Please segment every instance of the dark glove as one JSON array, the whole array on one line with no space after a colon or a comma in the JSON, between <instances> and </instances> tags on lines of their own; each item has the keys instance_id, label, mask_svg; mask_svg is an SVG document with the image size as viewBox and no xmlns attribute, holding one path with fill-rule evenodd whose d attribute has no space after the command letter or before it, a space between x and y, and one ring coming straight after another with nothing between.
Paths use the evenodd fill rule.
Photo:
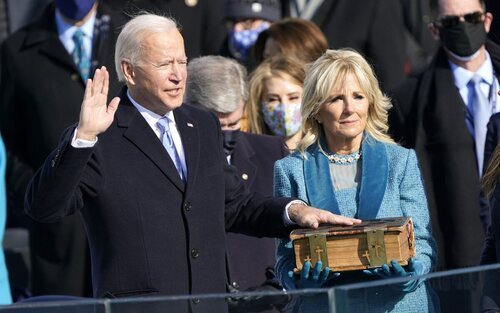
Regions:
<instances>
[{"instance_id":1,"label":"dark glove","mask_svg":"<svg viewBox=\"0 0 500 313\"><path fill-rule=\"evenodd\" d=\"M415 276L419 276L424 274L424 266L422 262L412 258L409 261L408 266L406 270L395 260L391 260L390 265L384 264L379 268L364 270L363 272L368 275L373 276L378 276L384 278L409 277ZM413 292L423 283L424 279L413 279L406 282L394 285L400 290L404 292Z\"/></svg>"},{"instance_id":2,"label":"dark glove","mask_svg":"<svg viewBox=\"0 0 500 313\"><path fill-rule=\"evenodd\" d=\"M306 261L303 266L300 275L294 274L292 270L288 274L289 277L294 280L297 289L310 288L321 288L323 284L327 281L330 275L331 274L337 278L341 273L332 273L329 267L325 267L323 270L322 262L317 260L314 269L311 273L311 266L312 266L310 261Z\"/></svg>"}]
</instances>

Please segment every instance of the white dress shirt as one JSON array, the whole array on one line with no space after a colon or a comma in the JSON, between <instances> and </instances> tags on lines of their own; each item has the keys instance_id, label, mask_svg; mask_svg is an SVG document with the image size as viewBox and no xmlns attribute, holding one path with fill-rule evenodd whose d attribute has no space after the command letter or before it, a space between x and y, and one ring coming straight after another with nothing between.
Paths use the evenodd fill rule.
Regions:
<instances>
[{"instance_id":1,"label":"white dress shirt","mask_svg":"<svg viewBox=\"0 0 500 313\"><path fill-rule=\"evenodd\" d=\"M95 10L92 15L82 26L78 27L74 25L66 23L58 10L56 8L55 20L59 38L69 54L72 54L75 47L75 43L73 39L74 34L79 28L84 33L84 37L83 41L85 49L88 55L87 55L90 61L92 54L92 43L96 14Z\"/></svg>"},{"instance_id":2,"label":"white dress shirt","mask_svg":"<svg viewBox=\"0 0 500 313\"><path fill-rule=\"evenodd\" d=\"M472 77L476 74L480 76L485 80L480 83L480 88L489 99L492 106L492 114L493 114L499 111L496 91L500 90L499 87L499 83L495 76L492 62L489 53L486 51L486 60L475 73L461 67L450 61L449 62L454 78L455 85L459 91L462 98L468 108L472 100L472 96L468 87L468 84ZM489 89L491 85L493 88Z\"/></svg>"}]
</instances>

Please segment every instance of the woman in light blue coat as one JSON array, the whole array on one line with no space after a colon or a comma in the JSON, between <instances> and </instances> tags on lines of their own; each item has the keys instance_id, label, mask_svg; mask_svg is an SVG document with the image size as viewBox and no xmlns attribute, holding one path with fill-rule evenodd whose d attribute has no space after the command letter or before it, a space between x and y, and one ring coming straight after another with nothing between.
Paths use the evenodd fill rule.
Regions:
<instances>
[{"instance_id":1,"label":"woman in light blue coat","mask_svg":"<svg viewBox=\"0 0 500 313\"><path fill-rule=\"evenodd\" d=\"M6 199L5 176L5 172L7 157L1 135L0 138L0 243L2 242L6 223ZM12 303L9 281L4 255L3 249L0 249L0 305L4 304L8 304Z\"/></svg>"},{"instance_id":2,"label":"woman in light blue coat","mask_svg":"<svg viewBox=\"0 0 500 313\"><path fill-rule=\"evenodd\" d=\"M358 218L363 220L370 219L404 216L413 218L416 248L416 257L411 259L408 266L403 267L393 261L377 269L332 274L318 262L310 274L306 269L311 265L306 262L301 275L294 275L295 259L292 242L287 239L278 240L276 271L283 285L288 290L307 287L330 287L342 284L367 281L388 277L402 277L427 274L435 264L435 243L431 233L429 212L416 156L414 151L400 147L387 135L387 113L391 105L389 99L382 94L371 67L361 55L351 50L329 50L308 69L305 81L302 106L302 127L304 134L296 152L275 163L275 196L299 197L310 205L345 216ZM350 297L349 312L433 312L435 308L427 287L417 279L405 283L357 292ZM305 297L300 304L299 312L328 312L326 299L318 297Z\"/></svg>"}]
</instances>

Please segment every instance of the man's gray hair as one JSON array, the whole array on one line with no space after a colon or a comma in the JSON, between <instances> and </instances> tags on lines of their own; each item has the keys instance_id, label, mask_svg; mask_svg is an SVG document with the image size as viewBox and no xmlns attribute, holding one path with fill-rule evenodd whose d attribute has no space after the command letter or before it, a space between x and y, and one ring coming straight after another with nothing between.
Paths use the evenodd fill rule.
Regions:
<instances>
[{"instance_id":1,"label":"man's gray hair","mask_svg":"<svg viewBox=\"0 0 500 313\"><path fill-rule=\"evenodd\" d=\"M188 76L184 101L188 104L202 107L213 112L224 113L231 113L237 110L241 102L246 102L248 98L247 77L247 72L245 68L235 60L220 56L205 56L194 59L190 61L187 68Z\"/></svg>"},{"instance_id":2,"label":"man's gray hair","mask_svg":"<svg viewBox=\"0 0 500 313\"><path fill-rule=\"evenodd\" d=\"M125 81L123 73L121 69L121 61L124 59L128 59L132 64L136 64L140 57L141 51L142 41L147 35L157 33L170 31L174 29L178 29L176 21L171 18L144 12L135 17L125 24L117 39L115 51L115 66L119 81L124 82Z\"/></svg>"}]
</instances>

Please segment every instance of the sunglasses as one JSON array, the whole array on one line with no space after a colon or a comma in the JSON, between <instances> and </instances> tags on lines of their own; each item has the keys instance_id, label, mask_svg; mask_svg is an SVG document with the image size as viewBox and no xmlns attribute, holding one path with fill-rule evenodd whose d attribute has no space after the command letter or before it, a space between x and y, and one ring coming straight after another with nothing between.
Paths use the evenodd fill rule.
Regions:
<instances>
[{"instance_id":1,"label":"sunglasses","mask_svg":"<svg viewBox=\"0 0 500 313\"><path fill-rule=\"evenodd\" d=\"M461 17L463 17L463 20L468 23L473 24L478 24L484 22L484 17L485 13L478 11L470 13L469 13L462 15L447 15L440 18L438 20L437 26L445 28L448 28L453 27L457 25L461 22Z\"/></svg>"}]
</instances>

